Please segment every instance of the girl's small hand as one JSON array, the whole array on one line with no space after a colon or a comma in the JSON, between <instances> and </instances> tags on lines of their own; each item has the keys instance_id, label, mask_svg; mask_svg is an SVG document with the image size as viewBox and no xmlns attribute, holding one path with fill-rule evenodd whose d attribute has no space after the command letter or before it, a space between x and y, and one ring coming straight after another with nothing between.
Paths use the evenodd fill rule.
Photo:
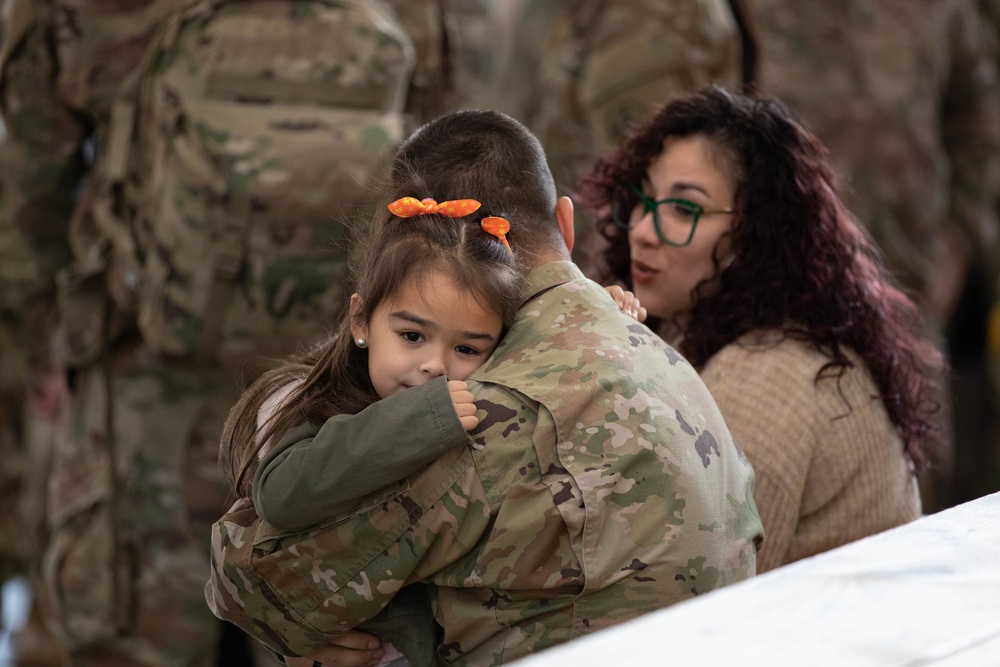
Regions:
<instances>
[{"instance_id":1,"label":"girl's small hand","mask_svg":"<svg viewBox=\"0 0 1000 667\"><path fill-rule=\"evenodd\" d=\"M642 307L639 300L631 291L625 290L621 286L613 285L606 288L622 312L632 317L640 322L644 322L647 317L647 312L646 308Z\"/></svg>"},{"instance_id":2,"label":"girl's small hand","mask_svg":"<svg viewBox=\"0 0 1000 667\"><path fill-rule=\"evenodd\" d=\"M474 398L472 393L468 390L467 385L464 381L448 381L447 385L457 414L462 425L465 430L470 431L474 429L479 423L479 419L476 415L477 409L474 403Z\"/></svg>"},{"instance_id":3,"label":"girl's small hand","mask_svg":"<svg viewBox=\"0 0 1000 667\"><path fill-rule=\"evenodd\" d=\"M304 658L285 657L287 667L313 667L317 662L324 667L374 667L385 654L385 650L378 639L372 635L356 630L352 630L333 640L331 644L319 650L311 656Z\"/></svg>"}]
</instances>

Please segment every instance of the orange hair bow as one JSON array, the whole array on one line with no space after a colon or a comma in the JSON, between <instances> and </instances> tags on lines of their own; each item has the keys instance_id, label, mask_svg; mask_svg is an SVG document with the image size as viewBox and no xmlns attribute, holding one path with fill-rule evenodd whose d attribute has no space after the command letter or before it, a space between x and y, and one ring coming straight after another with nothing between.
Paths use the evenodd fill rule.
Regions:
<instances>
[{"instance_id":1,"label":"orange hair bow","mask_svg":"<svg viewBox=\"0 0 1000 667\"><path fill-rule=\"evenodd\" d=\"M399 217L407 218L425 214L439 213L448 217L464 217L478 210L481 205L477 200L469 199L446 201L439 203L430 197L419 201L413 197L403 197L388 205L389 211Z\"/></svg>"},{"instance_id":2,"label":"orange hair bow","mask_svg":"<svg viewBox=\"0 0 1000 667\"><path fill-rule=\"evenodd\" d=\"M492 216L484 218L481 222L481 227L490 234L497 237L506 247L513 255L513 251L506 238L506 234L510 231L510 224L505 218Z\"/></svg>"}]
</instances>

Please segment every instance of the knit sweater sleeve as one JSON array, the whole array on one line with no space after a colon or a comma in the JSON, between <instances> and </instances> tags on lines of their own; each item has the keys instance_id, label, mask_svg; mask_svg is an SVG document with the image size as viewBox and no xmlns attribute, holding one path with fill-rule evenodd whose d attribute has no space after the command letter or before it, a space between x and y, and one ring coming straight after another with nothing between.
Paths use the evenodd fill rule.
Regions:
<instances>
[{"instance_id":1,"label":"knit sweater sleeve","mask_svg":"<svg viewBox=\"0 0 1000 667\"><path fill-rule=\"evenodd\" d=\"M761 573L786 563L798 523L815 441L813 433L817 419L813 383L817 367L803 362L794 345L781 344L764 347L746 347L734 342L716 354L704 368L702 375L736 441L753 465L755 473L754 496L764 528L764 541L757 557L757 572Z\"/></svg>"}]
</instances>

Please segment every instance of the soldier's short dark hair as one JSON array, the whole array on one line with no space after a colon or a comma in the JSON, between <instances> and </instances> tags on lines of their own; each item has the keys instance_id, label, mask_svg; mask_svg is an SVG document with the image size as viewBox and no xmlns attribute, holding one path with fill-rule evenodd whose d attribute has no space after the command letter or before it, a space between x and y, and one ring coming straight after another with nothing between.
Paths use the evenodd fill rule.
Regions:
<instances>
[{"instance_id":1,"label":"soldier's short dark hair","mask_svg":"<svg viewBox=\"0 0 1000 667\"><path fill-rule=\"evenodd\" d=\"M518 121L500 112L489 110L462 110L444 115L420 127L404 143L397 154L392 171L393 188L416 179L423 183L428 192L412 192L416 198L431 197L438 201L472 198L482 202L482 214L506 217L512 225L508 237L520 259L530 256L535 249L546 249L564 243L555 217L556 189L542 146L536 137Z\"/></svg>"}]
</instances>

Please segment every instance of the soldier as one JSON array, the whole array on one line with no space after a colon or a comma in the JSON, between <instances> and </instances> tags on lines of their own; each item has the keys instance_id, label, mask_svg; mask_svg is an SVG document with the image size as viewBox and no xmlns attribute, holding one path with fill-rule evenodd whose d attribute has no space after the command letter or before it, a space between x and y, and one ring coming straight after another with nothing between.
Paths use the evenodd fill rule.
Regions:
<instances>
[{"instance_id":1,"label":"soldier","mask_svg":"<svg viewBox=\"0 0 1000 667\"><path fill-rule=\"evenodd\" d=\"M921 303L933 339L943 346L943 334L975 249L990 246L998 233L993 207L1000 181L997 177L1000 119L996 102L996 76L975 4L967 0L854 0L839 4L752 0L761 32L760 89L783 99L804 118L829 149L835 165L846 180L847 203L883 250L890 271ZM923 479L924 511L935 511L951 504L953 464L950 439L946 433L930 474ZM947 395L940 398L946 417L949 411Z\"/></svg>"},{"instance_id":2,"label":"soldier","mask_svg":"<svg viewBox=\"0 0 1000 667\"><path fill-rule=\"evenodd\" d=\"M517 122L497 112L465 111L443 116L420 128L399 150L392 174L393 190L416 176L439 201L473 197L490 213L510 212L509 240L527 281L514 320L497 351L467 379L482 420L468 438L401 483L375 492L322 529L295 534L277 532L256 518L252 506L240 501L216 524L213 539L213 575L206 592L215 611L283 654L308 654L378 612L404 584L418 581L435 585L435 615L444 632L437 654L446 663L497 665L753 575L760 524L752 496L753 472L733 442L710 395L690 365L652 332L621 312L601 287L585 278L568 257L574 241L572 203L566 196L558 200L540 143ZM308 491L324 497L324 464L296 467L301 458L284 455L299 444L330 465L339 455L320 432L321 424L305 424L264 455L254 481L288 464ZM302 522L330 520L314 507L302 506Z\"/></svg>"},{"instance_id":3,"label":"soldier","mask_svg":"<svg viewBox=\"0 0 1000 667\"><path fill-rule=\"evenodd\" d=\"M229 489L218 470L218 437L226 412L238 396L240 383L254 378L272 357L283 356L323 336L341 300L341 277L351 233L345 219L368 217L381 165L409 125L408 114L434 113L463 98L450 77L433 68L446 67L450 4L464 9L457 22L474 16L475 3L408 2L401 17L385 2L327 2L191 3L184 0L102 3L77 0L14 0L12 12L23 29L5 44L2 107L11 136L1 158L7 212L33 233L45 232L72 251L72 263L60 275L52 351L70 386L65 429L54 450L42 587L75 665L190 665L247 664L237 646L219 650L229 637L204 604L203 590L210 523L224 510ZM385 37L382 48L364 40Z\"/></svg>"},{"instance_id":4,"label":"soldier","mask_svg":"<svg viewBox=\"0 0 1000 667\"><path fill-rule=\"evenodd\" d=\"M673 95L696 90L712 82L735 91L754 82L756 39L741 0L575 0L564 2L520 0L495 4L496 21L506 36L501 80L495 92L493 107L523 121L542 141L558 187L571 192L579 176L603 153L616 146L627 127ZM583 245L592 224L588 211L577 215L578 235ZM586 270L585 252L573 257Z\"/></svg>"},{"instance_id":5,"label":"soldier","mask_svg":"<svg viewBox=\"0 0 1000 667\"><path fill-rule=\"evenodd\" d=\"M15 141L0 148L0 192L5 188L9 196L0 195L0 414L0 449L3 462L0 478L0 559L4 580L13 575L22 575L37 587L44 536L45 492L54 431L65 397L64 379L52 363L47 344L55 299L55 273L67 264L70 254L65 232L67 219L58 215L23 215L36 209L52 179L61 177L58 172L33 172L22 183L10 183L3 159L18 148ZM43 623L42 603L33 596L28 621L14 632L9 640L15 654L37 667L63 665L67 657ZM6 62L13 44L18 43L30 24L32 7L20 6L10 0L0 3L0 63ZM32 76L31 65L11 68L11 75L25 83ZM6 141L6 126L0 121L0 143Z\"/></svg>"},{"instance_id":6,"label":"soldier","mask_svg":"<svg viewBox=\"0 0 1000 667\"><path fill-rule=\"evenodd\" d=\"M52 284L36 263L37 255L29 249L26 239L0 206L0 455L3 461L0 477L0 570L3 580L20 575L37 585L44 536L45 496L54 433L65 401L64 376L53 369L47 351L48 318L53 304ZM57 642L45 628L39 600L33 598L28 623L17 629L10 639L16 654L33 666L62 665L66 659Z\"/></svg>"},{"instance_id":7,"label":"soldier","mask_svg":"<svg viewBox=\"0 0 1000 667\"><path fill-rule=\"evenodd\" d=\"M56 273L70 264L70 245L79 250L84 239L79 235L71 240L70 223L79 207L81 191L95 158L95 148L107 130L118 84L136 66L159 18L183 2L160 3L158 16L143 6L130 10L79 2L15 2L11 3L13 34L4 42L3 113L10 133L2 157L6 215L34 236L44 235L43 242L32 239L30 256L47 260L44 285L50 294L54 290ZM98 519L107 519L111 501L99 481L109 470L90 463L99 457L66 459L77 430L57 441L50 488L57 494L49 504L47 547L41 587L35 592L37 598L67 603L52 606L64 640L80 664L154 664L162 653L135 640L127 617L135 608L119 608L116 615L109 614L121 589L107 578L113 570L124 579L130 563L116 562L118 545ZM69 370L71 418L100 421L100 415L91 413L90 369L83 357L75 358L60 351L53 363ZM189 652L210 655L218 636L217 624L210 633L198 625L211 621L204 616L185 628L165 618L164 631L176 633L172 640L183 644L196 637ZM49 339L53 316L47 314L31 339L44 349ZM81 536L87 537L74 560L65 547ZM120 635L132 650L112 646ZM72 322L77 315L62 310L57 316ZM46 247L53 247L60 253L42 254ZM38 303L55 306L50 296ZM91 353L96 336L92 336L86 353ZM83 559L92 559L91 566L79 564ZM82 437L99 434L87 429ZM67 285L77 287L79 282L63 281ZM54 553L67 558L53 560Z\"/></svg>"},{"instance_id":8,"label":"soldier","mask_svg":"<svg viewBox=\"0 0 1000 667\"><path fill-rule=\"evenodd\" d=\"M947 331L954 376L952 387L955 398L956 469L956 502L963 502L1000 490L1000 283L1000 238L993 245L976 249L963 292ZM1000 70L1000 0L980 0L979 5L983 14L996 66ZM1000 199L994 206L1000 216ZM993 179L1000 179L999 173Z\"/></svg>"},{"instance_id":9,"label":"soldier","mask_svg":"<svg viewBox=\"0 0 1000 667\"><path fill-rule=\"evenodd\" d=\"M699 0L695 2L576 0L572 2L505 2L497 11L506 13L508 39L503 80L496 93L496 108L523 121L542 140L558 186L568 189L598 155L615 146L627 127L672 95L715 83L734 90L747 83L742 65L755 48L753 42L744 43L738 9L724 0Z\"/></svg>"}]
</instances>

